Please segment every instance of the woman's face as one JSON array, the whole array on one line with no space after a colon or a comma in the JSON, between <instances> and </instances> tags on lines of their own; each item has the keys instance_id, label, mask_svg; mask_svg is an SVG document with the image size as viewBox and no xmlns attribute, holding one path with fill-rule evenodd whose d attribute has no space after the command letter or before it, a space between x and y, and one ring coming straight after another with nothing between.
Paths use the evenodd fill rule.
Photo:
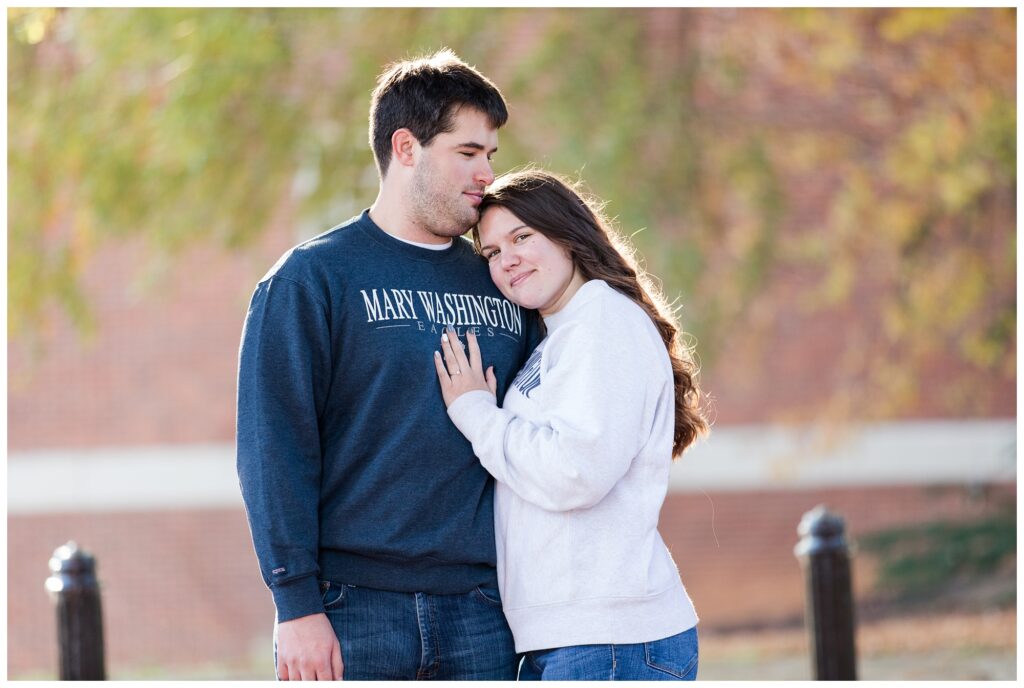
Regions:
<instances>
[{"instance_id":1,"label":"woman's face","mask_svg":"<svg viewBox=\"0 0 1024 688\"><path fill-rule=\"evenodd\" d=\"M539 232L527 226L508 210L497 206L492 206L485 211L480 223L481 252L488 262L492 279L506 298L523 307L539 310L544 317L554 313L566 305L584 281L576 270L568 252Z\"/></svg>"}]
</instances>

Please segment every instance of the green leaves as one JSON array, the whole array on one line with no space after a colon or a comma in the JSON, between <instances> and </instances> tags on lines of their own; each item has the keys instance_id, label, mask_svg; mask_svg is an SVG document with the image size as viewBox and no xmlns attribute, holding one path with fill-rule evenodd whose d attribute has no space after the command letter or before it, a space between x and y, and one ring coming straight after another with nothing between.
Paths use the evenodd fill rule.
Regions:
<instances>
[{"instance_id":1,"label":"green leaves","mask_svg":"<svg viewBox=\"0 0 1024 688\"><path fill-rule=\"evenodd\" d=\"M497 172L531 162L586 180L664 283L670 301L679 297L685 329L697 335L706 372L725 354L731 368L761 369L771 336L782 315L812 319L858 310L858 351L846 351L864 400L881 395L887 404L843 403L895 412L915 404L915 378L938 358L953 356L965 380L980 372L1013 380L1015 331L1016 37L1013 10L901 9L798 10L448 9L34 9L8 11L10 337L31 338L58 314L87 327L89 298L80 281L92 255L109 241L140 240L164 262L195 242L242 248L259 236L282 206L294 210L301 234L311 235L371 204L378 186L366 126L370 93L384 64L448 46L493 79L510 100L511 120L502 132ZM741 331L747 345L729 349ZM847 394L838 382L824 394Z\"/></svg>"},{"instance_id":2,"label":"green leaves","mask_svg":"<svg viewBox=\"0 0 1024 688\"><path fill-rule=\"evenodd\" d=\"M915 526L874 532L860 538L859 544L864 551L877 557L881 565L877 585L879 589L909 600L933 599L937 588L957 582L978 582L1013 563L1016 551L1016 529L1015 514L1011 505L993 516L964 523L936 521Z\"/></svg>"}]
</instances>

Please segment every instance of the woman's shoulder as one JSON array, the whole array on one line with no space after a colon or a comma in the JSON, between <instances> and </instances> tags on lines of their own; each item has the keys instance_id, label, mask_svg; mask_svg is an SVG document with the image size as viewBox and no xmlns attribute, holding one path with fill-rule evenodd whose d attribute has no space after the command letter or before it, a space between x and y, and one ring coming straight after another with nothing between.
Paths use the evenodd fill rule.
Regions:
<instances>
[{"instance_id":1,"label":"woman's shoulder","mask_svg":"<svg viewBox=\"0 0 1024 688\"><path fill-rule=\"evenodd\" d=\"M603 281L590 281L583 286L589 291L585 302L575 309L570 320L550 337L555 351L564 348L590 347L613 351L623 348L642 353L647 349L665 348L660 336L652 320L641 306Z\"/></svg>"},{"instance_id":2,"label":"woman's shoulder","mask_svg":"<svg viewBox=\"0 0 1024 688\"><path fill-rule=\"evenodd\" d=\"M624 328L628 330L635 328L656 330L653 322L645 309L632 299L601 280L593 280L587 285L593 284L594 295L581 310L582 321L585 326L612 330Z\"/></svg>"},{"instance_id":3,"label":"woman's shoulder","mask_svg":"<svg viewBox=\"0 0 1024 688\"><path fill-rule=\"evenodd\" d=\"M566 366L576 369L601 370L609 380L615 379L617 384L639 384L656 391L658 385L648 386L649 382L656 379L660 382L666 373L671 375L671 368L665 344L653 322L641 306L628 297L605 284L583 304L573 313L573 317L555 332L550 334L544 350L543 369Z\"/></svg>"}]
</instances>

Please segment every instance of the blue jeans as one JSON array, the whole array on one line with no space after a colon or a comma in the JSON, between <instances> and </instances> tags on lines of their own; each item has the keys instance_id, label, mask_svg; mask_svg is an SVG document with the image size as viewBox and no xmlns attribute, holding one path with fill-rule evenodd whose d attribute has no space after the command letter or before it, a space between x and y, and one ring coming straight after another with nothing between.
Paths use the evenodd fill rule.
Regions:
<instances>
[{"instance_id":1,"label":"blue jeans","mask_svg":"<svg viewBox=\"0 0 1024 688\"><path fill-rule=\"evenodd\" d=\"M518 661L512 636L502 611L500 596L496 588L478 588L462 594L399 593L354 586L331 581L321 581L321 589L327 616L340 642L345 680L515 680Z\"/></svg>"},{"instance_id":2,"label":"blue jeans","mask_svg":"<svg viewBox=\"0 0 1024 688\"><path fill-rule=\"evenodd\" d=\"M585 645L527 652L518 677L522 680L696 680L698 664L698 640L696 626L679 634L660 640L636 644L598 645Z\"/></svg>"}]
</instances>

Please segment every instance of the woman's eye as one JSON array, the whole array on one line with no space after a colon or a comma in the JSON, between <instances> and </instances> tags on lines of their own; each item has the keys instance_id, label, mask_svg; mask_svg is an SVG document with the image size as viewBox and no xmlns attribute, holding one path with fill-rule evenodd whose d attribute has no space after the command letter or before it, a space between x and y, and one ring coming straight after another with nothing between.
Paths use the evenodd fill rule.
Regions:
<instances>
[{"instance_id":1,"label":"woman's eye","mask_svg":"<svg viewBox=\"0 0 1024 688\"><path fill-rule=\"evenodd\" d=\"M486 260L489 262L499 254L499 251L495 250L495 251L488 252L485 256Z\"/></svg>"},{"instance_id":2,"label":"woman's eye","mask_svg":"<svg viewBox=\"0 0 1024 688\"><path fill-rule=\"evenodd\" d=\"M526 238L531 235L528 233L523 233L518 235L514 238L514 242L517 243L521 243L521 239L522 240Z\"/></svg>"},{"instance_id":3,"label":"woman's eye","mask_svg":"<svg viewBox=\"0 0 1024 688\"><path fill-rule=\"evenodd\" d=\"M468 152L460 152L460 154L467 158L471 158L474 157L474 153Z\"/></svg>"}]
</instances>

